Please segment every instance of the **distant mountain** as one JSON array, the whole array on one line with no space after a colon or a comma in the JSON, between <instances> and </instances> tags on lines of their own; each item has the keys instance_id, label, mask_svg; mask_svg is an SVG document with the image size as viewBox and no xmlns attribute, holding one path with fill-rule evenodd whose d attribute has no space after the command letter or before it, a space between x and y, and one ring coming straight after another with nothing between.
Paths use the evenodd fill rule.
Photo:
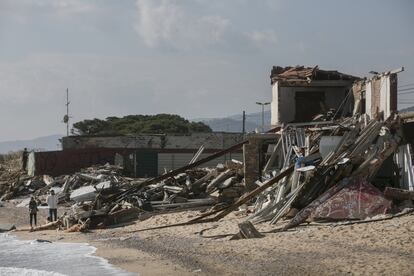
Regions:
<instances>
[{"instance_id":1,"label":"distant mountain","mask_svg":"<svg viewBox=\"0 0 414 276\"><path fill-rule=\"evenodd\" d=\"M192 121L200 121L210 126L213 131L220 132L242 132L242 114L234 115L222 118L200 118L192 119ZM257 129L261 129L262 121L262 112L257 112L259 113L254 113L246 114L246 132L251 132ZM271 122L271 111L265 111L264 117L265 129L269 129Z\"/></svg>"},{"instance_id":2,"label":"distant mountain","mask_svg":"<svg viewBox=\"0 0 414 276\"><path fill-rule=\"evenodd\" d=\"M37 138L30 140L24 140L10 141L0 142L0 154L3 154L15 151L23 150L25 147L29 149L40 150L46 151L49 150L58 150L61 148L59 140L63 135L51 135Z\"/></svg>"},{"instance_id":3,"label":"distant mountain","mask_svg":"<svg viewBox=\"0 0 414 276\"><path fill-rule=\"evenodd\" d=\"M398 111L400 112L410 112L414 111L414 106L410 106L412 107L405 108L401 110Z\"/></svg>"}]
</instances>

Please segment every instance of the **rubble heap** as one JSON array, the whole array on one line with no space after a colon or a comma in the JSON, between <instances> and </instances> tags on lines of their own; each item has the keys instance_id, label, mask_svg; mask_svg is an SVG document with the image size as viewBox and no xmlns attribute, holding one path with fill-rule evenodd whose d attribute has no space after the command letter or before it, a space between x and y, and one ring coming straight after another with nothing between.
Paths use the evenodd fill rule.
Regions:
<instances>
[{"instance_id":1,"label":"rubble heap","mask_svg":"<svg viewBox=\"0 0 414 276\"><path fill-rule=\"evenodd\" d=\"M393 115L384 121L369 118L365 115L356 115L351 118L344 118L335 121L315 122L299 124L289 124L277 130L279 137L268 160L260 180L256 181L257 188L247 193L230 206L203 214L185 224L217 221L247 203L252 213L247 220L253 223L268 222L273 225L285 218L283 231L305 222L314 221L365 220L382 214L403 211L399 206L412 206L412 202L402 202L414 199L414 186L411 148L404 138L401 118L397 115Z\"/></svg>"},{"instance_id":2,"label":"rubble heap","mask_svg":"<svg viewBox=\"0 0 414 276\"><path fill-rule=\"evenodd\" d=\"M48 191L54 190L61 204L72 206L71 211L66 213L61 221L67 228L71 228L74 224L85 229L125 222L136 218L145 211L149 211L173 209L182 209L221 204L228 205L234 202L244 193L243 176L243 167L241 162L234 160L218 165L214 168L197 168L189 169L184 172L150 185L143 186L139 189L130 189L141 185L147 179L135 179L123 176L121 167L108 164L86 168L71 175L64 175L53 177L47 175L30 177L20 170L6 171L1 175L0 190L3 200L18 198L25 198L18 206L27 206L29 200L28 196L33 195L44 205ZM126 193L122 200L117 199L117 195Z\"/></svg>"},{"instance_id":3,"label":"rubble heap","mask_svg":"<svg viewBox=\"0 0 414 276\"><path fill-rule=\"evenodd\" d=\"M271 221L272 225L284 216L294 216L288 227L293 227L310 218L320 220L363 219L390 211L392 202L384 198L377 181L377 187L371 184L385 160L394 154L403 140L399 119L397 118L383 122L375 120L367 121L361 117L345 120L324 128L309 128L305 129L311 143L305 148L306 153L300 164L296 163L294 171L275 185L261 194L256 201L253 215L249 218L253 222ZM293 165L300 155L297 145L299 141L292 139L285 143L287 136L295 136L298 129L287 127L281 131L286 156L284 170ZM326 156L321 156L320 146L322 137L335 137L339 138L334 148ZM395 183L387 183L388 186Z\"/></svg>"},{"instance_id":4,"label":"rubble heap","mask_svg":"<svg viewBox=\"0 0 414 276\"><path fill-rule=\"evenodd\" d=\"M72 204L72 211L62 216L61 223L71 231L79 231L127 222L151 211L178 210L216 205L211 210L190 221L178 225L217 221L243 205L243 210L251 211L243 232L255 232L252 224L266 222L274 224L284 219L284 230L311 221L362 220L386 213L400 212L399 203L414 199L414 182L410 144L406 142L402 128L402 119L397 115L393 115L384 121L369 118L365 115L357 115L353 117L336 120L287 125L282 128L272 130L278 138L270 152L263 170L253 190L246 190L243 163L235 160L228 161L213 168L202 168L202 164L229 152L240 148L249 141L244 141L225 150L180 168L151 179L133 179L122 176L122 168L110 165L91 167L74 174L54 178L47 176L27 179L21 178L13 185L8 185L16 190L12 196L34 191L34 195L41 196L53 188L61 201Z\"/></svg>"},{"instance_id":5,"label":"rubble heap","mask_svg":"<svg viewBox=\"0 0 414 276\"><path fill-rule=\"evenodd\" d=\"M142 185L146 180L130 180L127 185L121 185L111 186L111 181L102 182L94 186L95 190L84 186L71 192L70 199L77 202L73 207L73 212L67 215L71 223L65 223L65 227L72 227L73 223L88 221L88 228L99 228L114 224L124 223L137 218L146 212L176 209L180 210L218 204L230 204L237 200L244 192L244 187L242 183L242 163L235 161L229 161L224 165L220 164L215 168L195 168L165 179L157 183L146 185ZM140 187L138 190L133 187ZM120 193L124 196L119 197Z\"/></svg>"},{"instance_id":6,"label":"rubble heap","mask_svg":"<svg viewBox=\"0 0 414 276\"><path fill-rule=\"evenodd\" d=\"M28 180L31 179L27 175L21 168L21 157L22 159L21 153L11 153L13 154L0 155L0 201L7 200L15 197L21 195L26 195L31 193L37 189L39 184L38 182L34 183L33 187L30 185L26 185Z\"/></svg>"}]
</instances>

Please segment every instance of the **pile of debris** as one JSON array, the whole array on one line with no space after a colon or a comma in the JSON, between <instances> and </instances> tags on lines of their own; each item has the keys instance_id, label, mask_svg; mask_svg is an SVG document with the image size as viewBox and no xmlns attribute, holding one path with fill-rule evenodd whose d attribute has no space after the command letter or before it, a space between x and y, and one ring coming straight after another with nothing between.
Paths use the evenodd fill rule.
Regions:
<instances>
[{"instance_id":1,"label":"pile of debris","mask_svg":"<svg viewBox=\"0 0 414 276\"><path fill-rule=\"evenodd\" d=\"M369 120L366 115L326 122L314 122L299 124L290 124L277 130L278 139L275 143L261 177L261 181L256 181L257 188L245 194L235 202L229 206L203 214L192 220L178 225L218 221L243 205L248 204L251 214L247 220L252 223L268 222L274 224L284 219L282 230L286 230L306 222L316 221L363 220L385 214L413 211L414 183L411 148L405 139L401 118L395 114L384 121L373 119Z\"/></svg>"},{"instance_id":2,"label":"pile of debris","mask_svg":"<svg viewBox=\"0 0 414 276\"><path fill-rule=\"evenodd\" d=\"M148 185L143 185L148 179L135 179L123 176L121 167L108 164L90 167L73 174L53 177L47 175L30 177L20 170L6 171L0 175L0 190L3 200L7 200L25 197L18 207L27 207L30 200L28 196L34 195L44 206L49 191L53 189L61 205L71 206L71 211L65 213L60 222L68 229L74 226L80 229L94 228L126 222L136 218L145 211L197 208L204 206L212 206L218 203L228 205L234 202L244 193L243 174L243 163L232 159L224 164L219 164L214 168L192 168L170 177L166 177L161 181ZM58 226L55 222L52 226Z\"/></svg>"},{"instance_id":3,"label":"pile of debris","mask_svg":"<svg viewBox=\"0 0 414 276\"><path fill-rule=\"evenodd\" d=\"M384 196L383 192L386 187L392 187L413 190L413 182L403 183L397 163L394 167L392 160L396 152L404 152L406 160L411 160L409 147L404 140L399 116L394 116L385 121L369 120L365 117L356 116L321 127L310 126L299 128L288 126L281 130L280 145L281 156L285 156L282 171L294 166L294 170L290 174L262 193L257 199L254 206L254 214L248 219L255 223L269 221L272 225L284 217L293 219L284 227L288 229L308 220L346 220L363 219L386 213L391 211L392 202ZM412 168L406 172L412 180ZM385 176L384 170L388 170L389 175ZM382 176L377 173L383 169ZM387 160L392 164L385 164ZM299 133L305 134L300 137ZM302 143L307 140L308 144Z\"/></svg>"},{"instance_id":4,"label":"pile of debris","mask_svg":"<svg viewBox=\"0 0 414 276\"><path fill-rule=\"evenodd\" d=\"M151 211L176 210L213 206L211 210L192 220L178 225L217 221L243 205L250 205L244 209L251 212L244 232L253 231L252 224L266 222L274 224L284 219L284 230L292 228L305 222L315 221L362 220L379 215L401 211L401 206L409 206L414 197L414 180L412 164L411 149L404 136L401 117L395 114L384 121L368 118L365 114L333 121L325 121L286 125L282 128L272 130L277 138L269 149L266 163L254 189L247 191L245 180L244 163L234 160L228 161L213 168L204 168L200 165L239 148L249 143L249 139L213 155L157 177L149 179L133 179L122 176L122 168L110 165L91 167L74 174L53 178L46 176L22 180L23 186L37 187L35 194L40 197L52 188L58 194L61 202L70 202L72 211L64 215L60 222L70 231L81 231L92 228L99 228L127 222Z\"/></svg>"},{"instance_id":5,"label":"pile of debris","mask_svg":"<svg viewBox=\"0 0 414 276\"><path fill-rule=\"evenodd\" d=\"M157 211L174 209L179 210L209 206L219 203L228 205L237 200L244 192L244 186L242 182L242 163L234 160L228 162L224 165L220 164L214 168L195 168L165 179L157 183L144 185L145 181L140 181L124 178L128 183L121 185L118 177L116 182L108 180L93 186L84 186L71 193L70 200L76 202L71 213L66 215L64 225L68 228L73 227L73 223L78 223L76 227L81 223L88 221L88 228L100 228L115 224L124 223L137 218L145 212ZM87 175L91 181L102 180L102 177ZM76 174L81 178L85 178L85 174Z\"/></svg>"},{"instance_id":6,"label":"pile of debris","mask_svg":"<svg viewBox=\"0 0 414 276\"><path fill-rule=\"evenodd\" d=\"M227 161L225 165L219 164L214 168L204 168L188 170L175 176L166 179L158 183L152 184L145 186L141 189L127 193L123 199L127 202L139 207L144 206L146 201L148 209L162 209L180 207L194 207L206 205L211 205L217 202L231 204L244 193L242 163L235 160ZM215 192L219 193L217 199L209 195L215 195Z\"/></svg>"},{"instance_id":7,"label":"pile of debris","mask_svg":"<svg viewBox=\"0 0 414 276\"><path fill-rule=\"evenodd\" d=\"M39 183L34 183L34 185L26 185L30 178L22 169L22 154L18 152L18 153L7 154L5 155L0 155L0 201L8 200L21 195L26 195L31 193L37 189Z\"/></svg>"}]
</instances>

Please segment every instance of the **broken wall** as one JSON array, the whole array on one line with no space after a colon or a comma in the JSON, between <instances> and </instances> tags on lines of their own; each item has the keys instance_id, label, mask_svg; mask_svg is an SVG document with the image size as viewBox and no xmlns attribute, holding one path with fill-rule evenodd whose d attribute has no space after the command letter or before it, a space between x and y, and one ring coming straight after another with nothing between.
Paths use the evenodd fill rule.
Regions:
<instances>
[{"instance_id":1,"label":"broken wall","mask_svg":"<svg viewBox=\"0 0 414 276\"><path fill-rule=\"evenodd\" d=\"M128 159L134 153L138 154L136 165L142 172L142 168L149 168L148 173L141 172L142 175L154 176L163 174L166 171L176 169L188 164L195 154L196 150L164 150L160 149L146 150L142 150L119 148L91 148L89 149L72 149L60 151L36 152L31 153L29 160L28 169L31 175L41 175L45 174L55 176L77 172L84 168L89 167L94 165L115 164L115 159L117 155ZM206 163L204 166L214 167L219 163L223 163L228 160L235 159L241 161L243 157L242 151L236 151L225 155ZM156 164L149 164L151 160L144 157L145 153L151 153L156 156ZM220 150L205 150L199 159L202 159Z\"/></svg>"},{"instance_id":2,"label":"broken wall","mask_svg":"<svg viewBox=\"0 0 414 276\"><path fill-rule=\"evenodd\" d=\"M202 144L207 149L223 149L231 146L243 140L243 134L239 133L226 133L219 132L215 133L195 133L187 135L175 135L171 134L161 135L150 134L131 136L100 136L78 136L62 137L62 147L64 150L69 149L102 148L128 148L165 149L198 149Z\"/></svg>"},{"instance_id":3,"label":"broken wall","mask_svg":"<svg viewBox=\"0 0 414 276\"><path fill-rule=\"evenodd\" d=\"M384 75L374 76L372 79L360 81L354 84L353 88L354 92L354 97L361 99L360 103L364 105L354 110L354 113L365 112L371 118L387 119L393 112L397 111L397 74L388 74Z\"/></svg>"},{"instance_id":4,"label":"broken wall","mask_svg":"<svg viewBox=\"0 0 414 276\"><path fill-rule=\"evenodd\" d=\"M348 92L348 88L343 86L293 86L289 87L285 86L280 86L279 82L275 82L272 86L271 122L274 127L283 123L287 123L295 121L296 109L296 92L323 92L325 98L324 102L327 110L331 108L337 109L338 108Z\"/></svg>"},{"instance_id":5,"label":"broken wall","mask_svg":"<svg viewBox=\"0 0 414 276\"><path fill-rule=\"evenodd\" d=\"M45 174L55 176L74 173L81 170L80 169L95 165L114 164L116 153L125 154L128 152L124 149L71 149L73 150L40 152L34 152L31 162L29 162L29 171L34 175L41 175Z\"/></svg>"}]
</instances>

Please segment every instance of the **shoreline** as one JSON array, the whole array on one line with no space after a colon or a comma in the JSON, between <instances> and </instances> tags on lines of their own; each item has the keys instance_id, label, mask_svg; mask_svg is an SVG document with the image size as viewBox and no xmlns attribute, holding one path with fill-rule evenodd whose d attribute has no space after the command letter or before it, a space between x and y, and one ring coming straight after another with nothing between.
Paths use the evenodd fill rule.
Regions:
<instances>
[{"instance_id":1,"label":"shoreline","mask_svg":"<svg viewBox=\"0 0 414 276\"><path fill-rule=\"evenodd\" d=\"M172 270L175 271L181 275L189 275L190 272L179 266L170 264L169 265L168 260L163 260L147 253L146 252L121 246L119 244L116 240L107 241L103 240L101 242L95 233L66 233L63 231L49 230L34 232L29 232L24 230L22 231L12 231L8 233L14 236L18 239L23 240L33 240L40 239L50 241L56 243L72 243L86 245L93 247L96 250L90 255L105 259L109 264L124 271L141 275L164 275Z\"/></svg>"},{"instance_id":2,"label":"shoreline","mask_svg":"<svg viewBox=\"0 0 414 276\"><path fill-rule=\"evenodd\" d=\"M54 242L84 242L97 248L95 255L104 258L112 265L126 271L143 275L270 275L299 275L411 275L414 271L414 246L414 215L411 214L385 221L343 226L315 226L299 227L295 230L279 233L265 234L265 238L233 241L227 238L213 238L225 234L234 234L238 232L237 224L245 219L246 215L233 213L218 223L208 223L131 233L140 229L186 221L198 215L199 211L183 211L181 212L155 215L143 221L139 221L127 226L93 231L89 233L66 233L62 231L51 230L35 232L16 231L11 233L21 239L45 239ZM18 229L27 224L26 209L0 207L0 223L15 223ZM261 233L276 228L267 224L260 224L255 226ZM203 230L203 236L199 234Z\"/></svg>"},{"instance_id":3,"label":"shoreline","mask_svg":"<svg viewBox=\"0 0 414 276\"><path fill-rule=\"evenodd\" d=\"M28 224L28 217L26 208L11 207L6 205L5 207L0 207L0 223L9 224L13 224L18 228L7 233L13 236L20 240L33 240L40 239L52 242L86 244L95 248L95 252L90 255L106 259L110 265L128 272L143 275L164 275L171 271L175 271L181 275L191 275L189 271L179 265L169 264L168 260L161 259L157 256L153 256L141 250L127 248L124 246L120 246L116 239L108 241L106 237L106 230L93 231L89 233L79 233L81 232L68 233L63 231L49 230L30 232L24 229L31 227ZM38 212L38 222L46 222L47 213L45 209Z\"/></svg>"}]
</instances>

